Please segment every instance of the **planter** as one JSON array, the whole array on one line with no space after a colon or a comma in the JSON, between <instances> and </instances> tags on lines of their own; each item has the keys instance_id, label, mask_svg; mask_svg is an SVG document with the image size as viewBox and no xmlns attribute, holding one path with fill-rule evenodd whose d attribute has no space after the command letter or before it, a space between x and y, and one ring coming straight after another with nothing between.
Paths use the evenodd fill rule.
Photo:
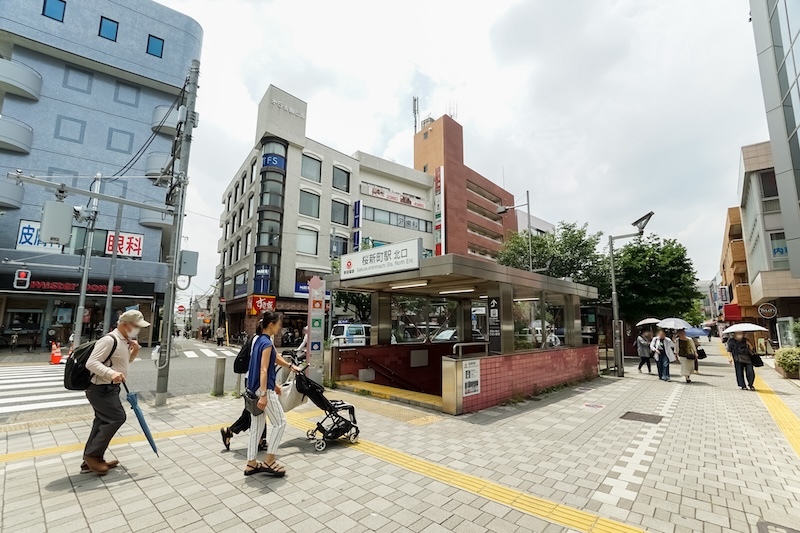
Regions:
<instances>
[{"instance_id":1,"label":"planter","mask_svg":"<svg viewBox=\"0 0 800 533\"><path fill-rule=\"evenodd\" d=\"M791 372L787 372L781 367L777 365L776 364L775 369L783 378L792 379L800 379L800 371Z\"/></svg>"}]
</instances>

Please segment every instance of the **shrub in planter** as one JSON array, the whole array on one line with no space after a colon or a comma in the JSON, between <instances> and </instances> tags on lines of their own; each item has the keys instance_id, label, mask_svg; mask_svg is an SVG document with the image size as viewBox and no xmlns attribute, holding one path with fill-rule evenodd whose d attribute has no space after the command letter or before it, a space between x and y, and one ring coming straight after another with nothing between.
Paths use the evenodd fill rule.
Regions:
<instances>
[{"instance_id":1,"label":"shrub in planter","mask_svg":"<svg viewBox=\"0 0 800 533\"><path fill-rule=\"evenodd\" d=\"M776 366L782 370L781 374L785 377L792 377L797 378L800 370L800 348L782 348L776 352L775 357Z\"/></svg>"}]
</instances>

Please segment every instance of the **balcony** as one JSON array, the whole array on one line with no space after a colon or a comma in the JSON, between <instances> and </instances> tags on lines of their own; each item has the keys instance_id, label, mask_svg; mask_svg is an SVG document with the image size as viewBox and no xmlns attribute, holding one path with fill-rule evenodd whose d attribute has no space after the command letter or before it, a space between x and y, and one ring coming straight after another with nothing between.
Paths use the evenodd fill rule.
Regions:
<instances>
[{"instance_id":1,"label":"balcony","mask_svg":"<svg viewBox=\"0 0 800 533\"><path fill-rule=\"evenodd\" d=\"M38 72L24 64L10 59L0 58L0 90L10 94L34 100L38 100L41 94L42 82L42 77Z\"/></svg>"},{"instance_id":2,"label":"balcony","mask_svg":"<svg viewBox=\"0 0 800 533\"><path fill-rule=\"evenodd\" d=\"M173 216L160 213L160 212L148 210L149 209L140 208L139 223L142 226L157 229L165 229L173 227Z\"/></svg>"},{"instance_id":3,"label":"balcony","mask_svg":"<svg viewBox=\"0 0 800 533\"><path fill-rule=\"evenodd\" d=\"M153 131L171 136L175 136L177 132L179 114L176 108L172 108L170 112L170 106L157 106L153 112L151 126Z\"/></svg>"},{"instance_id":4,"label":"balcony","mask_svg":"<svg viewBox=\"0 0 800 533\"><path fill-rule=\"evenodd\" d=\"M747 272L747 259L743 240L738 239L736 240L731 240L729 243L728 251L726 259L727 266L736 274L742 274Z\"/></svg>"},{"instance_id":5,"label":"balcony","mask_svg":"<svg viewBox=\"0 0 800 533\"><path fill-rule=\"evenodd\" d=\"M733 303L737 304L741 307L745 307L752 306L752 300L751 296L750 287L748 284L742 284L736 285L733 289Z\"/></svg>"},{"instance_id":6,"label":"balcony","mask_svg":"<svg viewBox=\"0 0 800 533\"><path fill-rule=\"evenodd\" d=\"M0 209L19 209L23 203L24 193L24 188L11 180L2 178L0 178Z\"/></svg>"},{"instance_id":7,"label":"balcony","mask_svg":"<svg viewBox=\"0 0 800 533\"><path fill-rule=\"evenodd\" d=\"M145 169L145 176L155 179L161 176L164 168L170 157L170 153L155 152L147 154Z\"/></svg>"},{"instance_id":8,"label":"balcony","mask_svg":"<svg viewBox=\"0 0 800 533\"><path fill-rule=\"evenodd\" d=\"M29 154L31 149L33 137L33 131L31 127L24 123L9 117L0 115L0 150L5 150Z\"/></svg>"}]
</instances>

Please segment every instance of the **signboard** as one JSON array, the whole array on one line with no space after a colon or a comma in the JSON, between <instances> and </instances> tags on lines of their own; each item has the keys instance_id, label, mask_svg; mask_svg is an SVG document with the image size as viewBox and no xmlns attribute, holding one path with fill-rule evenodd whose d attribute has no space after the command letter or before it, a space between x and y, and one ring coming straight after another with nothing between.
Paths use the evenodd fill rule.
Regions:
<instances>
[{"instance_id":1,"label":"signboard","mask_svg":"<svg viewBox=\"0 0 800 533\"><path fill-rule=\"evenodd\" d=\"M380 198L385 200L410 206L421 209L428 209L428 205L426 201L416 197L403 193L394 192L387 188L364 183L361 189L363 193L373 197Z\"/></svg>"},{"instance_id":2,"label":"signboard","mask_svg":"<svg viewBox=\"0 0 800 533\"><path fill-rule=\"evenodd\" d=\"M144 235L141 234L127 233L120 232L119 237L115 239L115 233L111 230L107 235L105 250L105 255L112 255L114 250L115 240L117 247L117 255L127 257L136 257L141 258L142 256Z\"/></svg>"},{"instance_id":3,"label":"signboard","mask_svg":"<svg viewBox=\"0 0 800 533\"><path fill-rule=\"evenodd\" d=\"M462 370L463 374L462 378L463 386L463 391L462 396L465 397L480 394L480 359L474 360L464 360L462 364Z\"/></svg>"},{"instance_id":4,"label":"signboard","mask_svg":"<svg viewBox=\"0 0 800 533\"><path fill-rule=\"evenodd\" d=\"M275 311L276 307L276 296L260 295L255 295L255 294L248 297L247 301L246 314L252 316L258 315L267 312Z\"/></svg>"},{"instance_id":5,"label":"signboard","mask_svg":"<svg viewBox=\"0 0 800 533\"><path fill-rule=\"evenodd\" d=\"M437 257L446 253L445 220L445 205L444 182L444 168L440 166L435 169L434 184L434 232L435 250L434 252Z\"/></svg>"},{"instance_id":6,"label":"signboard","mask_svg":"<svg viewBox=\"0 0 800 533\"><path fill-rule=\"evenodd\" d=\"M283 156L275 154L264 154L262 157L262 167L274 167L286 171L286 160Z\"/></svg>"},{"instance_id":7,"label":"signboard","mask_svg":"<svg viewBox=\"0 0 800 533\"><path fill-rule=\"evenodd\" d=\"M270 280L271 276L271 269L270 265L259 264L255 266L255 271L253 292L264 294L272 292Z\"/></svg>"},{"instance_id":8,"label":"signboard","mask_svg":"<svg viewBox=\"0 0 800 533\"><path fill-rule=\"evenodd\" d=\"M41 276L34 271L31 275L30 283L27 289L14 289L15 273L0 273L0 290L16 290L17 293L36 292L67 294L78 294L80 290L80 278L75 278L48 276ZM154 283L119 281L113 286L113 294L120 295L139 296L143 298L152 298L155 291ZM86 287L88 294L100 294L105 295L107 291L107 281L99 280L90 280Z\"/></svg>"},{"instance_id":9,"label":"signboard","mask_svg":"<svg viewBox=\"0 0 800 533\"><path fill-rule=\"evenodd\" d=\"M314 380L320 382L322 378L323 346L324 340L325 318L325 305L326 283L317 276L313 276L309 281L308 322L307 321L308 331L307 363L314 368L309 377Z\"/></svg>"},{"instance_id":10,"label":"signboard","mask_svg":"<svg viewBox=\"0 0 800 533\"><path fill-rule=\"evenodd\" d=\"M488 313L487 324L488 324L489 348L489 352L499 353L502 351L501 344L501 315L499 298L492 297L488 299L487 306Z\"/></svg>"},{"instance_id":11,"label":"signboard","mask_svg":"<svg viewBox=\"0 0 800 533\"><path fill-rule=\"evenodd\" d=\"M758 308L758 312L761 317L765 319L771 319L777 317L778 311L775 305L771 303L762 303Z\"/></svg>"},{"instance_id":12,"label":"signboard","mask_svg":"<svg viewBox=\"0 0 800 533\"><path fill-rule=\"evenodd\" d=\"M234 298L238 298L246 296L247 292L247 272L237 274L234 278Z\"/></svg>"},{"instance_id":13,"label":"signboard","mask_svg":"<svg viewBox=\"0 0 800 533\"><path fill-rule=\"evenodd\" d=\"M181 305L179 305L177 309L178 312L180 313L184 313L186 310L185 306Z\"/></svg>"},{"instance_id":14,"label":"signboard","mask_svg":"<svg viewBox=\"0 0 800 533\"><path fill-rule=\"evenodd\" d=\"M723 303L730 303L730 298L728 288L729 287L725 286L719 288L719 301Z\"/></svg>"},{"instance_id":15,"label":"signboard","mask_svg":"<svg viewBox=\"0 0 800 533\"><path fill-rule=\"evenodd\" d=\"M49 253L58 254L62 253L62 246L57 244L51 244L41 240L40 234L41 232L41 226L39 222L24 220L20 220L15 247L18 250L25 250L30 251L34 250L38 253Z\"/></svg>"},{"instance_id":16,"label":"signboard","mask_svg":"<svg viewBox=\"0 0 800 533\"><path fill-rule=\"evenodd\" d=\"M369 249L341 256L341 270L340 279L345 280L419 269L422 256L422 238L417 238L411 240Z\"/></svg>"},{"instance_id":17,"label":"signboard","mask_svg":"<svg viewBox=\"0 0 800 533\"><path fill-rule=\"evenodd\" d=\"M357 229L361 228L361 219L362 201L358 200L354 202L353 211L353 229Z\"/></svg>"}]
</instances>

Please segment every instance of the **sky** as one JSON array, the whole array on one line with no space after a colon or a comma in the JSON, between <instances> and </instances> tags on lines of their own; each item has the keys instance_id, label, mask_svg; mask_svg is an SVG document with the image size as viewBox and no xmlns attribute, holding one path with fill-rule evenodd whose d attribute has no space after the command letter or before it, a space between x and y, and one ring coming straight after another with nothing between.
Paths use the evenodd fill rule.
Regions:
<instances>
[{"instance_id":1,"label":"sky","mask_svg":"<svg viewBox=\"0 0 800 533\"><path fill-rule=\"evenodd\" d=\"M736 205L740 146L768 140L767 129L747 0L639 0L495 1L491 3L463 0L382 2L366 1L226 0L222 10L220 0L158 0L194 18L205 28L198 105L200 120L192 148L185 248L201 252L201 270L182 299L208 291L214 280L223 192L254 143L257 105L270 83L308 102L307 136L347 154L362 150L409 166L413 164L412 96L419 96L422 116L438 117L453 110L465 133L465 163L522 199L530 189L533 214L548 221L578 221L605 235L631 233L631 223L652 209L656 213L646 230L685 244L701 279L711 279L719 269L726 208Z\"/></svg>"}]
</instances>

